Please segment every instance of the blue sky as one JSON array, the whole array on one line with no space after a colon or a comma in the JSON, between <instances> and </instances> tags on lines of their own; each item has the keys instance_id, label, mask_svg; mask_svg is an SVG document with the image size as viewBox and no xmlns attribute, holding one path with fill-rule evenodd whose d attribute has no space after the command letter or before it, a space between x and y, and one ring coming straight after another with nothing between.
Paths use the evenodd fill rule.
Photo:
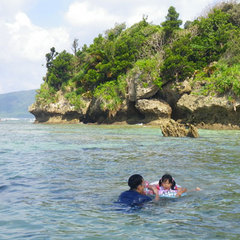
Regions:
<instances>
[{"instance_id":1,"label":"blue sky","mask_svg":"<svg viewBox=\"0 0 240 240\"><path fill-rule=\"evenodd\" d=\"M126 23L128 27L141 20L144 15L148 17L148 21L154 24L159 24L164 21L170 6L174 6L180 15L180 19L184 22L187 20L193 20L198 17L205 14L214 5L221 1L218 0L147 0L69 0L0 0L0 32L1 36L0 41L0 94L10 92L34 89L38 89L43 82L42 79L46 72L45 65L45 55L53 45L59 53L64 50L71 52L71 44L75 38L79 39L79 45L90 44L94 37L108 29L114 27L115 23Z\"/></svg>"}]
</instances>

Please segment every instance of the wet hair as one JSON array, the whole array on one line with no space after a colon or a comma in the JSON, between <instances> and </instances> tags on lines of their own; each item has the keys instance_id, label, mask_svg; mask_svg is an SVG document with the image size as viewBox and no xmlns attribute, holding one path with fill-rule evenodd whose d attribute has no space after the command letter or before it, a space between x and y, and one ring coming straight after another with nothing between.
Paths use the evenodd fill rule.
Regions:
<instances>
[{"instance_id":1,"label":"wet hair","mask_svg":"<svg viewBox=\"0 0 240 240\"><path fill-rule=\"evenodd\" d=\"M128 184L131 190L133 190L137 189L138 186L142 184L143 180L143 177L142 176L138 174L133 174L135 175L130 176L128 180Z\"/></svg>"},{"instance_id":2,"label":"wet hair","mask_svg":"<svg viewBox=\"0 0 240 240\"><path fill-rule=\"evenodd\" d=\"M171 187L172 190L174 190L176 185L176 183L173 177L169 174L164 174L166 175L163 175L161 179L159 181L159 186L163 185L161 184L168 180L170 184L171 183L172 184Z\"/></svg>"}]
</instances>

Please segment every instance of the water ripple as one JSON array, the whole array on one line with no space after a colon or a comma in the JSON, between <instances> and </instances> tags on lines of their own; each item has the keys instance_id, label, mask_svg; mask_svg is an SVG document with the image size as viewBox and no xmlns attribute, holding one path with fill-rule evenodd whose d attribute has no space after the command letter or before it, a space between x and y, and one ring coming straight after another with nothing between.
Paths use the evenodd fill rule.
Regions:
<instances>
[{"instance_id":1,"label":"water ripple","mask_svg":"<svg viewBox=\"0 0 240 240\"><path fill-rule=\"evenodd\" d=\"M176 239L180 238L189 239L239 239L240 189L239 145L240 135L238 131L213 131L201 130L199 139L177 138L163 138L159 128L140 126L127 126L47 125L37 125L26 122L7 123L7 121L0 124L0 130L4 137L0 139L0 168L1 172L0 201L0 239L122 239ZM156 181L166 172L172 174L180 185L185 186L190 189L200 186L204 190L200 192L190 192L184 197L177 199L161 199L158 203L148 204L140 209L130 209L114 204L121 191L127 190L127 178L134 173L140 173L149 181Z\"/></svg>"}]
</instances>

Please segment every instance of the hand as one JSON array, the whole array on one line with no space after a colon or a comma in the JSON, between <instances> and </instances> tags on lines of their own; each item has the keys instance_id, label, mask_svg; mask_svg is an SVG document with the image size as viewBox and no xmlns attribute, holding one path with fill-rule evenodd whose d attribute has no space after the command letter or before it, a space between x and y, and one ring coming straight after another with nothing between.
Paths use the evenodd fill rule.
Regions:
<instances>
[{"instance_id":1,"label":"hand","mask_svg":"<svg viewBox=\"0 0 240 240\"><path fill-rule=\"evenodd\" d=\"M181 197L182 192L180 191L179 190L176 194L176 197Z\"/></svg>"},{"instance_id":2,"label":"hand","mask_svg":"<svg viewBox=\"0 0 240 240\"><path fill-rule=\"evenodd\" d=\"M153 191L155 195L158 195L158 190L155 186L151 186L151 190Z\"/></svg>"},{"instance_id":3,"label":"hand","mask_svg":"<svg viewBox=\"0 0 240 240\"><path fill-rule=\"evenodd\" d=\"M154 201L158 201L159 199L158 189L154 186L151 186L151 190L154 192L155 196L155 197Z\"/></svg>"},{"instance_id":4,"label":"hand","mask_svg":"<svg viewBox=\"0 0 240 240\"><path fill-rule=\"evenodd\" d=\"M188 188L179 188L177 192L176 196L179 197L188 190L186 189Z\"/></svg>"}]
</instances>

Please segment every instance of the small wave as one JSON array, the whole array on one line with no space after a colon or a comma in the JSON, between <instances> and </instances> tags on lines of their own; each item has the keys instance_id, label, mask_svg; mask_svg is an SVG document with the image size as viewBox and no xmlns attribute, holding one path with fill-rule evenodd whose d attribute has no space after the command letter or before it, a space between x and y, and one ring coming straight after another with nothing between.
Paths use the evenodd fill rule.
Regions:
<instances>
[{"instance_id":1,"label":"small wave","mask_svg":"<svg viewBox=\"0 0 240 240\"><path fill-rule=\"evenodd\" d=\"M19 121L21 119L19 118L1 118L1 121Z\"/></svg>"},{"instance_id":2,"label":"small wave","mask_svg":"<svg viewBox=\"0 0 240 240\"><path fill-rule=\"evenodd\" d=\"M95 147L91 147L87 148L85 147L81 149L84 151L90 151L88 150L92 151L103 150L101 148Z\"/></svg>"},{"instance_id":3,"label":"small wave","mask_svg":"<svg viewBox=\"0 0 240 240\"><path fill-rule=\"evenodd\" d=\"M3 185L1 186L0 187L0 192L1 192L8 188L8 186L7 185Z\"/></svg>"},{"instance_id":4,"label":"small wave","mask_svg":"<svg viewBox=\"0 0 240 240\"><path fill-rule=\"evenodd\" d=\"M33 122L36 120L33 118L1 118L0 121L4 122L5 121L24 121Z\"/></svg>"},{"instance_id":5,"label":"small wave","mask_svg":"<svg viewBox=\"0 0 240 240\"><path fill-rule=\"evenodd\" d=\"M15 175L17 176L9 177L8 180L10 180L23 179L24 177L19 175Z\"/></svg>"}]
</instances>

